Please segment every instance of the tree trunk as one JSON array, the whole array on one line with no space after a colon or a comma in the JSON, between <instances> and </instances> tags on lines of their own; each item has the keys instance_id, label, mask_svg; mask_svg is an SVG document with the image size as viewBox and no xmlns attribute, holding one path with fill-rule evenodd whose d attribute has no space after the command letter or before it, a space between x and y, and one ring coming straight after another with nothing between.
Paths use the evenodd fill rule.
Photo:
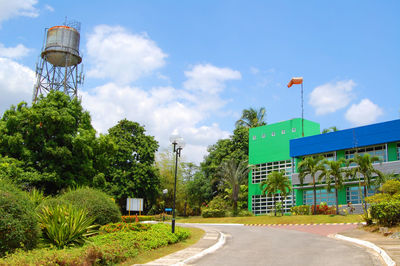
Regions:
<instances>
[{"instance_id":1,"label":"tree trunk","mask_svg":"<svg viewBox=\"0 0 400 266\"><path fill-rule=\"evenodd\" d=\"M274 197L274 216L276 216L276 200L275 193L273 197Z\"/></svg>"},{"instance_id":2,"label":"tree trunk","mask_svg":"<svg viewBox=\"0 0 400 266\"><path fill-rule=\"evenodd\" d=\"M184 217L188 216L187 215L187 201L185 201L184 206Z\"/></svg>"},{"instance_id":3,"label":"tree trunk","mask_svg":"<svg viewBox=\"0 0 400 266\"><path fill-rule=\"evenodd\" d=\"M316 187L315 180L315 176L313 176L313 192L314 208L314 215L318 214L317 213L316 202Z\"/></svg>"},{"instance_id":4,"label":"tree trunk","mask_svg":"<svg viewBox=\"0 0 400 266\"><path fill-rule=\"evenodd\" d=\"M338 196L338 190L339 189L335 188L335 192L336 202L336 214L339 215L339 211Z\"/></svg>"},{"instance_id":5,"label":"tree trunk","mask_svg":"<svg viewBox=\"0 0 400 266\"><path fill-rule=\"evenodd\" d=\"M238 210L237 204L237 200L234 200L233 203L233 215L236 216L237 216L237 208Z\"/></svg>"},{"instance_id":6,"label":"tree trunk","mask_svg":"<svg viewBox=\"0 0 400 266\"><path fill-rule=\"evenodd\" d=\"M367 187L368 186L364 185L364 194L362 198L363 201L366 214L367 215L368 215L367 208L367 204L365 200L365 197L367 197Z\"/></svg>"},{"instance_id":7,"label":"tree trunk","mask_svg":"<svg viewBox=\"0 0 400 266\"><path fill-rule=\"evenodd\" d=\"M283 217L284 215L284 202L281 194L281 213Z\"/></svg>"}]
</instances>

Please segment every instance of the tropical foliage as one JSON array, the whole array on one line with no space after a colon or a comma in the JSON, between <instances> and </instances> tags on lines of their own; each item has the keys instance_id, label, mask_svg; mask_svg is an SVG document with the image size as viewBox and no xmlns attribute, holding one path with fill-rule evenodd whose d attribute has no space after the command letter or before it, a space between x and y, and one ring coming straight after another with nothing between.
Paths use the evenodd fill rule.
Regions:
<instances>
[{"instance_id":1,"label":"tropical foliage","mask_svg":"<svg viewBox=\"0 0 400 266\"><path fill-rule=\"evenodd\" d=\"M279 172L273 171L268 175L266 180L261 183L260 182L260 187L262 190L262 194L265 195L267 194L268 196L273 197L274 205L274 215L276 216L277 211L276 202L276 195L279 194L281 195L281 205L282 203L281 210L283 215L283 199L287 197L291 190L291 185L290 181L284 172Z\"/></svg>"},{"instance_id":2,"label":"tropical foliage","mask_svg":"<svg viewBox=\"0 0 400 266\"><path fill-rule=\"evenodd\" d=\"M266 112L266 108L262 107L258 110L251 108L242 110L242 115L240 119L236 122L236 126L238 127L242 127L251 128L266 125L265 118Z\"/></svg>"}]
</instances>

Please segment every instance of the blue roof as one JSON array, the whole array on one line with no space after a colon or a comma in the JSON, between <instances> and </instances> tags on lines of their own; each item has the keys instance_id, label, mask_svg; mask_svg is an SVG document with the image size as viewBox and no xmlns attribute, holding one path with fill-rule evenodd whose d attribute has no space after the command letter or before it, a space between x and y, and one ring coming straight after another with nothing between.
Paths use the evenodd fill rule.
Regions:
<instances>
[{"instance_id":1,"label":"blue roof","mask_svg":"<svg viewBox=\"0 0 400 266\"><path fill-rule=\"evenodd\" d=\"M339 131L290 140L290 156L295 157L307 155L327 152L348 149L365 146L400 141L400 119L381 123L358 127Z\"/></svg>"}]
</instances>

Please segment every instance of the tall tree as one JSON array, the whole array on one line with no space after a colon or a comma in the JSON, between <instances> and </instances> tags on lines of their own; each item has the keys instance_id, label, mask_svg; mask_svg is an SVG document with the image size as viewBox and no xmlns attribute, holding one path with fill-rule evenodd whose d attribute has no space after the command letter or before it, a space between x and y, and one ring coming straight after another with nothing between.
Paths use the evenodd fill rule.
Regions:
<instances>
[{"instance_id":1,"label":"tall tree","mask_svg":"<svg viewBox=\"0 0 400 266\"><path fill-rule=\"evenodd\" d=\"M236 216L238 212L237 203L239 198L240 186L246 179L250 170L247 161L243 161L238 164L235 159L231 159L223 163L219 169L219 173L221 177L222 182L228 187L232 190L231 195L231 199L233 203L233 214Z\"/></svg>"},{"instance_id":2,"label":"tall tree","mask_svg":"<svg viewBox=\"0 0 400 266\"><path fill-rule=\"evenodd\" d=\"M329 133L330 132L334 132L338 131L338 128L335 126L333 126L322 130L321 134Z\"/></svg>"},{"instance_id":3,"label":"tall tree","mask_svg":"<svg viewBox=\"0 0 400 266\"><path fill-rule=\"evenodd\" d=\"M274 171L267 176L267 179L260 183L260 187L262 190L262 195L272 196L273 197L274 205L274 214L276 217L276 195L281 193L282 211L282 215L283 213L283 208L284 204L282 198L286 198L289 193L290 193L291 189L291 183L289 179L282 170L281 172L280 172Z\"/></svg>"},{"instance_id":4,"label":"tall tree","mask_svg":"<svg viewBox=\"0 0 400 266\"><path fill-rule=\"evenodd\" d=\"M89 113L84 111L78 98L72 99L60 92L51 92L45 97L41 97L37 103L30 107L22 101L17 107L13 106L5 112L0 121L0 154L17 160L21 162L21 166L25 171L39 173L32 176L24 175L18 180L13 180L28 186L34 186L51 194L57 193L60 189L72 186L90 184L92 179L96 172L93 166L93 160L95 156L93 148L96 144L95 131L92 126Z\"/></svg>"},{"instance_id":5,"label":"tall tree","mask_svg":"<svg viewBox=\"0 0 400 266\"><path fill-rule=\"evenodd\" d=\"M121 207L125 206L126 198L130 197L143 198L147 208L151 207L157 198L159 185L159 172L155 165L155 153L158 148L158 144L154 137L145 134L145 129L137 123L125 119L120 121L117 125L109 129L108 136L115 146L115 151L111 158L109 158L110 164L106 173L105 172L106 182L105 189L117 198Z\"/></svg>"},{"instance_id":6,"label":"tall tree","mask_svg":"<svg viewBox=\"0 0 400 266\"><path fill-rule=\"evenodd\" d=\"M336 212L336 214L339 214L338 194L338 190L342 188L343 188L346 176L344 167L342 168L345 164L346 161L343 158L336 161L332 161L324 160L323 163L326 167L322 171L320 175L318 180L321 181L324 179L325 183L326 183L327 191L330 192L332 188L332 183L335 190Z\"/></svg>"},{"instance_id":7,"label":"tall tree","mask_svg":"<svg viewBox=\"0 0 400 266\"><path fill-rule=\"evenodd\" d=\"M359 185L364 187L364 196L362 196L362 200L364 207L365 214L367 214L367 204L364 198L368 196L367 193L368 188L370 188L372 184L380 185L380 184L384 183L385 179L385 175L381 172L373 167L373 163L380 161L380 158L376 156L371 157L369 153L362 154L364 155L355 154L355 157L349 160L350 164L354 163L357 165L353 169L349 169L351 178L357 178L357 173L358 175ZM375 178L373 181L373 176Z\"/></svg>"},{"instance_id":8,"label":"tall tree","mask_svg":"<svg viewBox=\"0 0 400 266\"><path fill-rule=\"evenodd\" d=\"M262 107L258 110L251 108L242 110L242 115L240 119L236 122L236 127L245 126L243 127L251 128L266 125L265 117L266 113L266 108Z\"/></svg>"},{"instance_id":9,"label":"tall tree","mask_svg":"<svg viewBox=\"0 0 400 266\"><path fill-rule=\"evenodd\" d=\"M316 175L319 171L323 171L325 168L323 164L323 159L325 159L321 156L316 157L308 156L310 157L305 157L298 165L299 176L300 184L303 185L305 177L308 175L310 175L312 179L313 193L314 210L314 214L316 214Z\"/></svg>"}]
</instances>

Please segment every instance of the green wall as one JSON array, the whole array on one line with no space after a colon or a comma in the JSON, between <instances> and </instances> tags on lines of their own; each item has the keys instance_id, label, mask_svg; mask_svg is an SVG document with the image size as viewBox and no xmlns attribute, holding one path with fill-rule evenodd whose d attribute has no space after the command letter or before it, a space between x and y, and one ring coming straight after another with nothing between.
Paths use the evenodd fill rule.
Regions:
<instances>
[{"instance_id":1,"label":"green wall","mask_svg":"<svg viewBox=\"0 0 400 266\"><path fill-rule=\"evenodd\" d=\"M387 144L388 156L388 161L396 161L397 159L397 143L389 143Z\"/></svg>"},{"instance_id":2,"label":"green wall","mask_svg":"<svg viewBox=\"0 0 400 266\"><path fill-rule=\"evenodd\" d=\"M253 165L270 162L286 160L291 160L289 144L289 140L302 137L302 118L297 118L285 121L259 127L249 129L249 164ZM304 136L308 136L320 134L320 124L304 119ZM251 175L250 171L248 178L248 201L249 211L252 207L251 205L252 195L261 195L261 190L258 184L252 184ZM282 131L282 130L284 130L284 135Z\"/></svg>"}]
</instances>

